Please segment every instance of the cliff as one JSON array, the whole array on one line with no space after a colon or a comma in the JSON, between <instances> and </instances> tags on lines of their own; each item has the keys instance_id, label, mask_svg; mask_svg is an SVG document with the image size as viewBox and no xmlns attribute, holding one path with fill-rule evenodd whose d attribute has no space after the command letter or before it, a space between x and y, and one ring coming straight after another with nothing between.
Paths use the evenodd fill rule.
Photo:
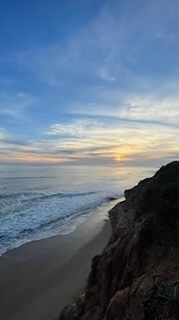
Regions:
<instances>
[{"instance_id":1,"label":"cliff","mask_svg":"<svg viewBox=\"0 0 179 320\"><path fill-rule=\"evenodd\" d=\"M179 160L162 167L152 178L146 179L130 190L125 191L125 201L118 204L109 212L113 234L108 244L101 255L93 257L91 270L85 292L72 306L65 307L58 320L154 320L173 320L179 319Z\"/></svg>"}]
</instances>

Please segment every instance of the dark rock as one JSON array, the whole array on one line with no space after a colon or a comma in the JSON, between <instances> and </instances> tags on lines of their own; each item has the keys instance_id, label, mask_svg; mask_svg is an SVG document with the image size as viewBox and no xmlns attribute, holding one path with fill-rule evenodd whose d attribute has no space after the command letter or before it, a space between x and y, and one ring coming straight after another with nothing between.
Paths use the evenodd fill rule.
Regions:
<instances>
[{"instance_id":1,"label":"dark rock","mask_svg":"<svg viewBox=\"0 0 179 320\"><path fill-rule=\"evenodd\" d=\"M77 320L79 319L83 309L83 302L84 296L80 296L72 305L65 306L61 313L59 319L60 320Z\"/></svg>"},{"instance_id":2,"label":"dark rock","mask_svg":"<svg viewBox=\"0 0 179 320\"><path fill-rule=\"evenodd\" d=\"M119 198L112 197L108 197L109 201L113 201L118 199Z\"/></svg>"}]
</instances>

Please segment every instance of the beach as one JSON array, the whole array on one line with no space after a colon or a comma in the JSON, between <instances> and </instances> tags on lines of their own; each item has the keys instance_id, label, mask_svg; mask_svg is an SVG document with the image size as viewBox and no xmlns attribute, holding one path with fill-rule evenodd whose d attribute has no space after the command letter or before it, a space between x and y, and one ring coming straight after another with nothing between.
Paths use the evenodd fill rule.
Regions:
<instances>
[{"instance_id":1,"label":"beach","mask_svg":"<svg viewBox=\"0 0 179 320\"><path fill-rule=\"evenodd\" d=\"M111 233L110 223L108 219L108 211L120 200L116 200L102 206L91 214L84 223L77 227L75 231L69 234L51 237L43 240L30 242L18 248L8 251L0 257L0 319L7 320L51 320L56 318L65 305L73 301L77 295L83 292L90 269L91 263L91 259L95 254L100 254L110 237Z\"/></svg>"}]
</instances>

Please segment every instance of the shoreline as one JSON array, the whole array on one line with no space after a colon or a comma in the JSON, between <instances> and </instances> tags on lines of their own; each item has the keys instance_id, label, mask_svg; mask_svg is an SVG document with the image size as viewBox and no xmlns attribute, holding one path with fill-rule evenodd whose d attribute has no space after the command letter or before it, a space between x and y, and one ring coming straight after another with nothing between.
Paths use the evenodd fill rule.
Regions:
<instances>
[{"instance_id":1,"label":"shoreline","mask_svg":"<svg viewBox=\"0 0 179 320\"><path fill-rule=\"evenodd\" d=\"M1 244L0 249L0 257L7 253L17 249L29 243L40 241L55 237L56 236L62 236L67 235L74 232L80 225L84 223L92 213L99 210L102 208L111 207L111 203L121 201L121 196L118 198L108 198L108 201L100 203L100 204L95 207L80 212L73 215L68 219L64 222L59 225L60 226L55 226L54 229L50 230L51 231L45 233L41 232L41 228L39 231L40 231L38 235L32 235L31 237L25 238L16 242L17 239L12 240L12 241L8 246L5 242L5 244Z\"/></svg>"},{"instance_id":2,"label":"shoreline","mask_svg":"<svg viewBox=\"0 0 179 320\"><path fill-rule=\"evenodd\" d=\"M67 304L73 301L74 296L78 294L84 287L90 270L91 262L91 258L95 255L101 253L104 247L109 240L111 235L110 221L108 220L108 212L121 199L117 199L93 212L75 231L67 235L55 236L45 239L27 243L18 248L6 252L0 258L0 318L8 320L54 320L59 314L62 308Z\"/></svg>"}]
</instances>

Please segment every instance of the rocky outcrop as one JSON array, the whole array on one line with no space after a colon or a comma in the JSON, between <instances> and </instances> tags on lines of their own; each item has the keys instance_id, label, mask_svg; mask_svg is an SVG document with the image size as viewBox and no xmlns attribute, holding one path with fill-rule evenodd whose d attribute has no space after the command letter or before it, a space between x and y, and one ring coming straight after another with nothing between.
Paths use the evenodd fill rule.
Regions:
<instances>
[{"instance_id":1,"label":"rocky outcrop","mask_svg":"<svg viewBox=\"0 0 179 320\"><path fill-rule=\"evenodd\" d=\"M109 212L113 234L108 244L101 255L93 258L91 270L84 296L71 306L67 306L62 312L59 318L61 320L152 320L175 320L179 319L179 162L175 161L161 168L152 178L143 180L136 186L130 190L125 191L125 201L118 204Z\"/></svg>"}]
</instances>

